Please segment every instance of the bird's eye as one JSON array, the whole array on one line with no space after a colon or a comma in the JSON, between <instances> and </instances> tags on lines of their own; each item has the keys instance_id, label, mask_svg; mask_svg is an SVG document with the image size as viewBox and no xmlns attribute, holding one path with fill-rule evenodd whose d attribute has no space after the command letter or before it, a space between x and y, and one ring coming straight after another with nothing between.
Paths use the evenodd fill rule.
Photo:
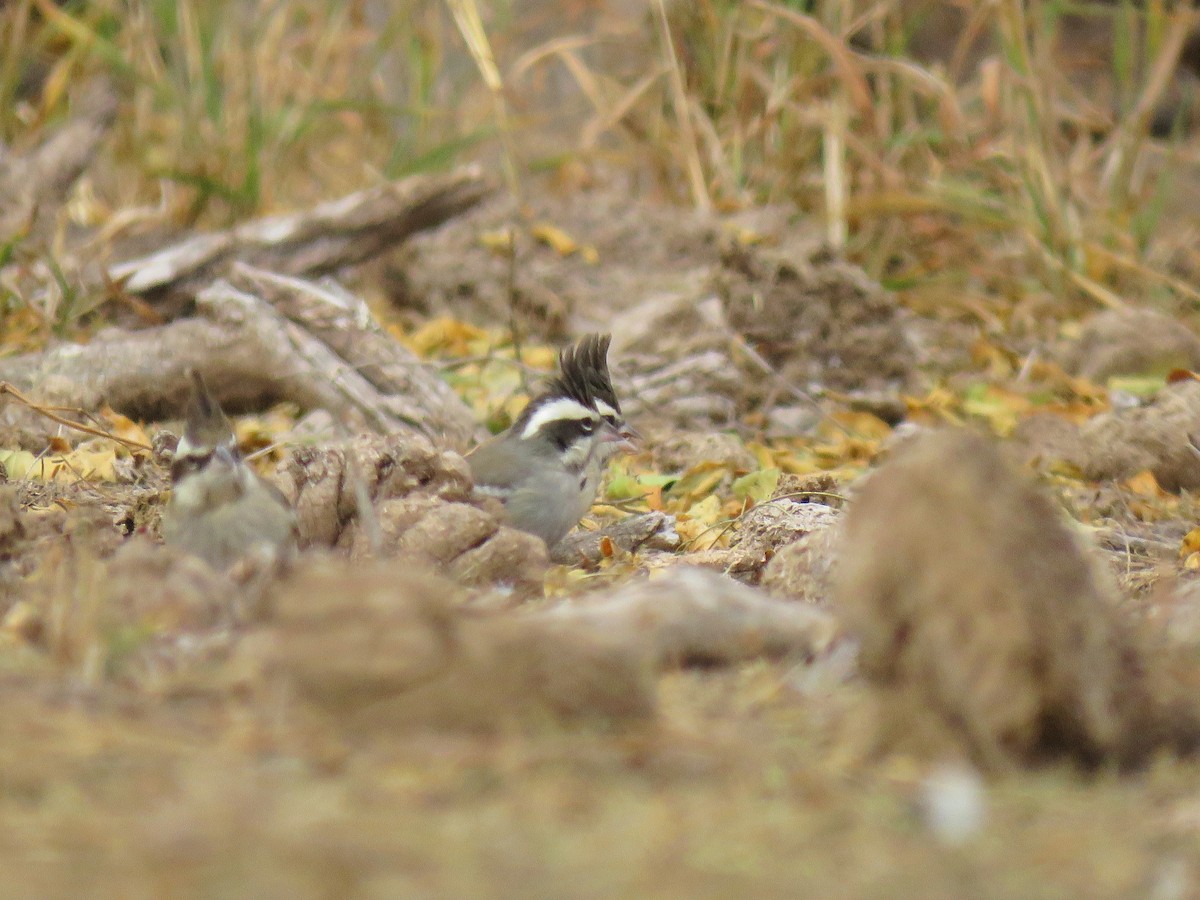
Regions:
<instances>
[{"instance_id":1,"label":"bird's eye","mask_svg":"<svg viewBox=\"0 0 1200 900\"><path fill-rule=\"evenodd\" d=\"M583 434L590 434L595 430L596 424L594 420L582 420L580 423L580 428Z\"/></svg>"}]
</instances>

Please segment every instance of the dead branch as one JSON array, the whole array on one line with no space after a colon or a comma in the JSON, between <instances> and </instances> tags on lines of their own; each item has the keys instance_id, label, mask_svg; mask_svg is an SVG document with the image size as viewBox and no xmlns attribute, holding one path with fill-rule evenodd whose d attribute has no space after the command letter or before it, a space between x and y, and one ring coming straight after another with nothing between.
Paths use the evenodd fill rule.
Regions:
<instances>
[{"instance_id":1,"label":"dead branch","mask_svg":"<svg viewBox=\"0 0 1200 900\"><path fill-rule=\"evenodd\" d=\"M232 411L256 409L287 399L305 408L324 408L348 429L382 434L418 432L457 449L471 443L477 426L468 408L442 387L436 373L396 342L382 342L375 323L348 315L338 321L350 346L361 336L384 358L381 363L407 391L403 395L383 393L337 352L307 328L309 311L318 332L323 308L295 303L290 321L260 298L220 280L197 295L198 316L135 332L112 330L102 332L87 345L63 344L42 352L0 360L0 377L45 405L98 410L104 403L134 418L153 419L179 414L188 395L186 372L190 367L202 372L220 403ZM7 424L29 426L12 407L5 410Z\"/></svg>"},{"instance_id":2,"label":"dead branch","mask_svg":"<svg viewBox=\"0 0 1200 900\"><path fill-rule=\"evenodd\" d=\"M80 101L78 114L30 152L20 157L0 147L0 245L21 238L44 239L52 229L58 213L78 178L94 158L115 117L117 100L108 83L99 82L90 89Z\"/></svg>"},{"instance_id":3,"label":"dead branch","mask_svg":"<svg viewBox=\"0 0 1200 900\"><path fill-rule=\"evenodd\" d=\"M488 195L491 189L478 166L468 166L446 175L421 175L369 188L300 212L257 219L224 231L191 237L149 255L110 266L108 277L129 292L158 296L192 292L226 272L233 260L292 275L320 275L359 263L401 243L412 234L435 226L477 204Z\"/></svg>"},{"instance_id":4,"label":"dead branch","mask_svg":"<svg viewBox=\"0 0 1200 900\"><path fill-rule=\"evenodd\" d=\"M810 657L824 650L833 640L838 626L829 614L805 605L780 601L716 572L682 565L652 580L623 585L603 600L587 597L533 613L530 617L568 629L593 632L609 641L622 640L632 646L649 642L651 656L659 668L687 664L730 664L762 656L780 657L790 655Z\"/></svg>"},{"instance_id":5,"label":"dead branch","mask_svg":"<svg viewBox=\"0 0 1200 900\"><path fill-rule=\"evenodd\" d=\"M388 396L398 415L415 422L428 421L433 410L445 417L455 413L452 421L441 424L431 436L450 430L450 444L461 449L475 437L477 425L452 389L380 327L364 301L330 278L323 279L319 284L271 272L245 264L236 264L231 274L232 282L268 302L281 315L300 326L331 349L378 392Z\"/></svg>"}]
</instances>

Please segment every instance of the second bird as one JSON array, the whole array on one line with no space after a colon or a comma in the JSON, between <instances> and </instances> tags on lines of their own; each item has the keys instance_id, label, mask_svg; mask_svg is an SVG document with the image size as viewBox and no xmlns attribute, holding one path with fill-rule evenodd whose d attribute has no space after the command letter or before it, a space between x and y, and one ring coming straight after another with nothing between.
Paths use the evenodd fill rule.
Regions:
<instances>
[{"instance_id":1,"label":"second bird","mask_svg":"<svg viewBox=\"0 0 1200 900\"><path fill-rule=\"evenodd\" d=\"M172 496L163 516L162 533L164 540L206 560L211 566L224 569L246 556L256 555L276 559L289 557L296 547L297 523L289 502L277 487L254 473L241 457L231 425L197 371L191 375L193 392L184 435L177 448L171 470Z\"/></svg>"}]
</instances>

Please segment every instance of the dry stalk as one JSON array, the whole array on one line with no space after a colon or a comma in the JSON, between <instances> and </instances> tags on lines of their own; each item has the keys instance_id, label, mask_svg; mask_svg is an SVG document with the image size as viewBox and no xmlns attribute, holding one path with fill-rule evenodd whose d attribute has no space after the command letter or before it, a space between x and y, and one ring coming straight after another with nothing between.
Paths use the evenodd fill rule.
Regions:
<instances>
[{"instance_id":1,"label":"dry stalk","mask_svg":"<svg viewBox=\"0 0 1200 900\"><path fill-rule=\"evenodd\" d=\"M32 411L60 425L85 434L108 439L133 449L151 452L153 448L143 442L118 436L106 431L73 421L59 414L63 412L72 412L79 415L86 415L85 410L68 407L45 406L37 403L24 396L18 389L8 382L0 381L0 396L8 395Z\"/></svg>"}]
</instances>

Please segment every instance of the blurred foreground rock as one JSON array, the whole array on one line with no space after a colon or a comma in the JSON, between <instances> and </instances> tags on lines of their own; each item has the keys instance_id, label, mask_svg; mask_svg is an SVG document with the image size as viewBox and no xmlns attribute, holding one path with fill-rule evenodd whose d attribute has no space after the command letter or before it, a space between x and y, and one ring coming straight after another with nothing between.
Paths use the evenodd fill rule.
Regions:
<instances>
[{"instance_id":1,"label":"blurred foreground rock","mask_svg":"<svg viewBox=\"0 0 1200 900\"><path fill-rule=\"evenodd\" d=\"M681 570L651 581L627 584L530 613L480 613L464 607L462 589L405 561L353 563L328 558L311 560L276 589L268 622L241 648L239 668L303 701L306 708L332 719L351 733L373 733L398 728L482 731L560 723L594 722L608 727L648 722L656 713L655 672L691 662L727 663L763 656L812 657L833 639L833 621L823 614L776 601L720 575L695 569Z\"/></svg>"},{"instance_id":2,"label":"blurred foreground rock","mask_svg":"<svg viewBox=\"0 0 1200 900\"><path fill-rule=\"evenodd\" d=\"M1191 750L1198 736L1196 706L1158 692L1161 680L1151 670L1162 661L1146 654L1118 610L1116 589L1108 573L1077 539L1052 503L1014 472L994 444L967 432L937 432L913 438L883 469L869 477L847 516L835 575L837 607L861 642L860 667L879 693L880 737L885 744L921 748L959 746L979 765L994 770L1063 755L1091 765L1107 760L1136 761L1159 743Z\"/></svg>"}]
</instances>

